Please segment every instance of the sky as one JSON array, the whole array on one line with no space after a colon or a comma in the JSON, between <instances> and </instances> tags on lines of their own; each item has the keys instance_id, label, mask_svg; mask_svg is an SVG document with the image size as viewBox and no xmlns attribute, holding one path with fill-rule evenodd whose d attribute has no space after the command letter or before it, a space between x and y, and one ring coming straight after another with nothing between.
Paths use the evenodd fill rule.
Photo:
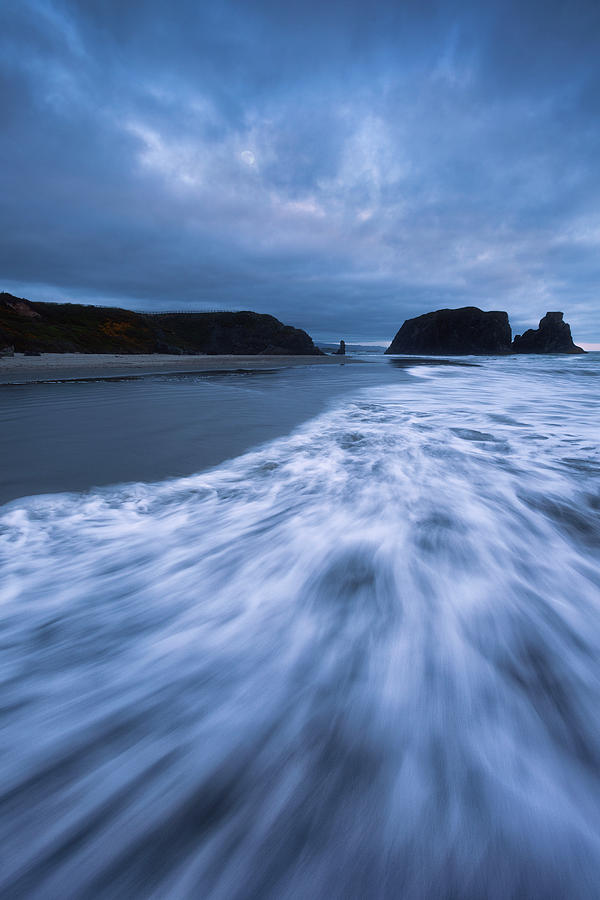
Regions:
<instances>
[{"instance_id":1,"label":"sky","mask_svg":"<svg viewBox=\"0 0 600 900\"><path fill-rule=\"evenodd\" d=\"M101 303L139 309L254 309L308 330L315 339L390 340L405 319L437 308L469 305L508 311L515 332L534 326L547 310L563 310L578 342L600 342L600 9L599 0L477 0L395 0L169 0L1 0L0 11L0 288L30 299Z\"/></svg>"}]
</instances>

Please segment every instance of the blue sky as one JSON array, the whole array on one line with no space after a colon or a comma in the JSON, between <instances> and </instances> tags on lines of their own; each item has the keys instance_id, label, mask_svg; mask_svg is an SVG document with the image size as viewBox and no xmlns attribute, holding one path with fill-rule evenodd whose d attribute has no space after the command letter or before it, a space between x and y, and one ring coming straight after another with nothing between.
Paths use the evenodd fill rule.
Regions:
<instances>
[{"instance_id":1,"label":"blue sky","mask_svg":"<svg viewBox=\"0 0 600 900\"><path fill-rule=\"evenodd\" d=\"M515 331L534 325L547 310L563 309L577 341L600 342L600 4L596 2L460 2L320 2L137 0L4 0L0 8L0 287L30 298L119 304L138 309L225 308L269 312L319 338L390 339L404 319L438 307L470 305L508 310Z\"/></svg>"}]
</instances>

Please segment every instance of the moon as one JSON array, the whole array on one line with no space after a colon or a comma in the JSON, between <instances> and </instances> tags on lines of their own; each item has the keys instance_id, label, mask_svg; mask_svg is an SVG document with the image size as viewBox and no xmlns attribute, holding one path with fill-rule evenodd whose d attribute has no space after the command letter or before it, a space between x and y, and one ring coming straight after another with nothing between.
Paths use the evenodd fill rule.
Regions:
<instances>
[{"instance_id":1,"label":"moon","mask_svg":"<svg viewBox=\"0 0 600 900\"><path fill-rule=\"evenodd\" d=\"M249 150L244 150L241 154L241 159L249 166L254 166L256 161L255 155Z\"/></svg>"}]
</instances>

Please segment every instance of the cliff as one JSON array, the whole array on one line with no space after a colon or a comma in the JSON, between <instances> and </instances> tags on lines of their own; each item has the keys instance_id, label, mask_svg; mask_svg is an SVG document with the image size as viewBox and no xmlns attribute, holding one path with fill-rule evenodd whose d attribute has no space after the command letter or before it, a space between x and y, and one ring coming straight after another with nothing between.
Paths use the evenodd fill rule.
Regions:
<instances>
[{"instance_id":1,"label":"cliff","mask_svg":"<svg viewBox=\"0 0 600 900\"><path fill-rule=\"evenodd\" d=\"M516 335L512 345L512 352L517 353L542 354L552 353L571 354L577 354L586 352L582 348L574 344L569 324L563 321L563 312L547 312L545 316L540 320L538 329L529 329L522 335Z\"/></svg>"},{"instance_id":2,"label":"cliff","mask_svg":"<svg viewBox=\"0 0 600 900\"><path fill-rule=\"evenodd\" d=\"M144 353L278 355L321 355L306 331L283 324L273 316L248 312L233 312L142 314L123 309L73 304L60 304L29 301L6 293L0 293L0 346L13 346L16 352Z\"/></svg>"},{"instance_id":3,"label":"cliff","mask_svg":"<svg viewBox=\"0 0 600 900\"><path fill-rule=\"evenodd\" d=\"M458 309L443 309L428 313L405 321L387 350L386 354L461 355L469 355L506 354L511 352L511 331L507 313L500 311L485 312L475 307L465 307Z\"/></svg>"}]
</instances>

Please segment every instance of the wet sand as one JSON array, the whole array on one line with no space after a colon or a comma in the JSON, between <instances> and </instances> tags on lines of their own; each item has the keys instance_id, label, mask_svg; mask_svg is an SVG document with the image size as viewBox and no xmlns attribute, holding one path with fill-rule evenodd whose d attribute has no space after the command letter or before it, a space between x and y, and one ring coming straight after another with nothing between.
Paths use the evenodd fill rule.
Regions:
<instances>
[{"instance_id":1,"label":"wet sand","mask_svg":"<svg viewBox=\"0 0 600 900\"><path fill-rule=\"evenodd\" d=\"M104 378L153 374L252 371L260 371L303 366L326 365L338 365L354 361L350 357L328 356L271 356L207 355L187 356L160 354L145 355L91 354L71 353L57 354L45 353L36 358L17 354L12 357L0 358L0 384L37 382Z\"/></svg>"},{"instance_id":2,"label":"wet sand","mask_svg":"<svg viewBox=\"0 0 600 900\"><path fill-rule=\"evenodd\" d=\"M11 369L9 378L0 387L0 505L13 499L39 493L85 490L117 483L135 481L150 482L193 474L238 456L253 447L290 433L294 428L321 412L332 400L348 392L381 382L382 374L378 365L310 365L311 361L337 361L331 357L303 357L291 367L285 367L290 358L253 358L254 369L235 368L239 358L226 358L227 368L174 373L169 365L150 372L143 366L137 369L54 369L51 373L41 365L37 372ZM223 365L221 359L201 358L200 364ZM41 363L41 358L24 358L23 363Z\"/></svg>"}]
</instances>

